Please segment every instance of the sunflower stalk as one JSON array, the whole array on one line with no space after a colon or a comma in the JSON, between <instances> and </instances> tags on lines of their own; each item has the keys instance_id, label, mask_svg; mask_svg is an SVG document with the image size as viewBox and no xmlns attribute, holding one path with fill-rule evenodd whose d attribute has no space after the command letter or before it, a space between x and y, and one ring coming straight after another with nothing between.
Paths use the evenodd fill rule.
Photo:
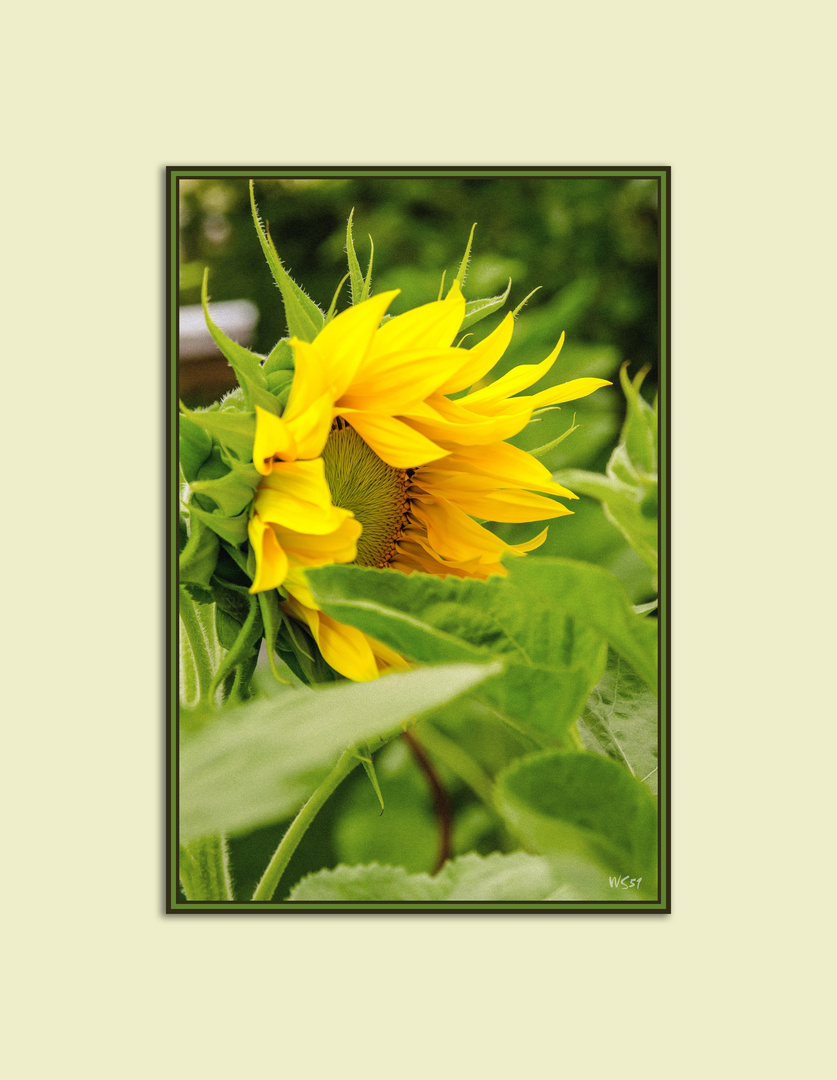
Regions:
<instances>
[{"instance_id":1,"label":"sunflower stalk","mask_svg":"<svg viewBox=\"0 0 837 1080\"><path fill-rule=\"evenodd\" d=\"M340 784L355 768L362 761L353 750L347 750L341 756L332 770L317 788L296 816L276 849L252 897L252 901L271 901L290 860L303 837L323 806Z\"/></svg>"}]
</instances>

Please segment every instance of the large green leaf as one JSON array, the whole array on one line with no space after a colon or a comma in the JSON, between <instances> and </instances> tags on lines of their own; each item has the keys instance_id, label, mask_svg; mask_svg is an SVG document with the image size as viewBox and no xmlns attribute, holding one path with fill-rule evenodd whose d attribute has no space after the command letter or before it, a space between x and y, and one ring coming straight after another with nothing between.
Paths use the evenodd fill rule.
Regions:
<instances>
[{"instance_id":1,"label":"large green leaf","mask_svg":"<svg viewBox=\"0 0 837 1080\"><path fill-rule=\"evenodd\" d=\"M657 691L657 622L635 614L625 589L610 573L597 566L565 559L516 559L509 567L509 583L524 589L532 596L540 591L554 605L580 623L596 631L606 638L614 650L628 661L651 689Z\"/></svg>"},{"instance_id":2,"label":"large green leaf","mask_svg":"<svg viewBox=\"0 0 837 1080\"><path fill-rule=\"evenodd\" d=\"M432 877L428 873L411 874L402 867L375 865L361 866L341 866L309 875L295 886L288 898L291 902L388 900L409 902L434 901L529 901L565 899L565 882L548 859L521 852L505 855L497 853L484 857L474 854L464 855L447 863L439 874Z\"/></svg>"},{"instance_id":3,"label":"large green leaf","mask_svg":"<svg viewBox=\"0 0 837 1080\"><path fill-rule=\"evenodd\" d=\"M317 601L328 614L375 637L412 660L427 663L504 656L505 671L480 689L480 697L504 718L528 734L560 742L583 709L591 691L602 676L606 660L606 642L629 661L651 688L657 687L656 623L634 614L628 595L616 579L598 567L570 560L538 558L513 560L506 579L494 577L484 582L334 565L309 571L308 578Z\"/></svg>"},{"instance_id":4,"label":"large green leaf","mask_svg":"<svg viewBox=\"0 0 837 1080\"><path fill-rule=\"evenodd\" d=\"M220 833L235 834L289 815L298 809L335 763L341 752L362 742L390 737L412 718L443 704L497 672L498 665L460 664L390 674L369 683L345 684L320 690L278 690L273 696L210 715L203 723L184 728L180 757L180 825L182 842Z\"/></svg>"},{"instance_id":5,"label":"large green leaf","mask_svg":"<svg viewBox=\"0 0 837 1080\"><path fill-rule=\"evenodd\" d=\"M657 841L657 808L655 800L646 787L615 762L593 754L546 751L520 759L507 768L497 779L496 798L498 807L511 825L536 852L549 855L568 856L597 864L605 874L642 880L642 893L653 893L656 887Z\"/></svg>"},{"instance_id":6,"label":"large green leaf","mask_svg":"<svg viewBox=\"0 0 837 1080\"><path fill-rule=\"evenodd\" d=\"M581 735L586 747L599 752L623 764L656 795L658 786L658 705L656 697L648 690L630 666L618 656L611 652L605 674L591 694L583 713L580 725Z\"/></svg>"},{"instance_id":7,"label":"large green leaf","mask_svg":"<svg viewBox=\"0 0 837 1080\"><path fill-rule=\"evenodd\" d=\"M496 652L521 654L496 616L496 602L502 583L498 578L488 582L450 578L442 579L429 575L407 575L390 571L335 564L310 570L307 576L315 597L329 615L362 629L415 661L427 663L473 659Z\"/></svg>"},{"instance_id":8,"label":"large green leaf","mask_svg":"<svg viewBox=\"0 0 837 1080\"><path fill-rule=\"evenodd\" d=\"M464 580L333 565L309 572L309 580L318 602L329 615L364 630L416 662L485 658L501 653L505 662L504 672L480 689L480 696L504 718L526 732L561 741L581 710L604 669L606 654L605 636L602 630L574 617L541 582L519 584L515 579Z\"/></svg>"}]
</instances>

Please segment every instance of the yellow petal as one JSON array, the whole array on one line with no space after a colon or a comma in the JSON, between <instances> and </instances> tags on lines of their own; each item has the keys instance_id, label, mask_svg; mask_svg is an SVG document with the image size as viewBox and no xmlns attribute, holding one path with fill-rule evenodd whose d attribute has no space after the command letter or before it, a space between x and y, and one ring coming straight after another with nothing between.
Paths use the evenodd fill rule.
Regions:
<instances>
[{"instance_id":1,"label":"yellow petal","mask_svg":"<svg viewBox=\"0 0 837 1080\"><path fill-rule=\"evenodd\" d=\"M428 350L404 350L397 353L385 353L369 363L353 382L347 393L339 401L340 406L361 410L398 415L421 402L437 390L440 385L467 360L466 350L451 348Z\"/></svg>"},{"instance_id":2,"label":"yellow petal","mask_svg":"<svg viewBox=\"0 0 837 1080\"><path fill-rule=\"evenodd\" d=\"M378 677L378 666L369 641L363 633L355 628L338 623L321 611L308 608L291 598L286 604L291 611L306 622L326 662L342 675L355 681L369 681Z\"/></svg>"},{"instance_id":3,"label":"yellow petal","mask_svg":"<svg viewBox=\"0 0 837 1080\"><path fill-rule=\"evenodd\" d=\"M397 418L375 413L339 408L337 414L346 415L351 425L372 450L386 463L395 468L403 469L416 467L444 456L448 452Z\"/></svg>"},{"instance_id":4,"label":"yellow petal","mask_svg":"<svg viewBox=\"0 0 837 1080\"><path fill-rule=\"evenodd\" d=\"M460 401L451 401L436 394L432 399L406 411L403 415L412 428L450 450L458 447L493 443L507 439L518 433L526 424L531 416L532 408L527 401L520 399L520 404L508 409L500 416L485 416L464 408Z\"/></svg>"},{"instance_id":5,"label":"yellow petal","mask_svg":"<svg viewBox=\"0 0 837 1080\"><path fill-rule=\"evenodd\" d=\"M470 407L480 404L498 402L508 398L533 385L551 369L563 346L565 336L563 332L557 346L543 362L533 365L521 365L514 368L488 386L474 392L461 399L463 405Z\"/></svg>"},{"instance_id":6,"label":"yellow petal","mask_svg":"<svg viewBox=\"0 0 837 1080\"><path fill-rule=\"evenodd\" d=\"M289 594L303 605L316 610L317 606L309 587L303 569L290 567L282 586Z\"/></svg>"},{"instance_id":7,"label":"yellow petal","mask_svg":"<svg viewBox=\"0 0 837 1080\"><path fill-rule=\"evenodd\" d=\"M326 443L333 419L333 399L328 391L312 402L302 414L294 418L288 419L288 427L294 438L297 449L297 457L309 459L319 457Z\"/></svg>"},{"instance_id":8,"label":"yellow petal","mask_svg":"<svg viewBox=\"0 0 837 1080\"><path fill-rule=\"evenodd\" d=\"M424 305L390 319L382 325L376 334L368 356L370 361L379 356L404 350L429 349L445 349L451 345L464 317L465 311L465 301L459 288L456 284L445 299Z\"/></svg>"},{"instance_id":9,"label":"yellow petal","mask_svg":"<svg viewBox=\"0 0 837 1080\"><path fill-rule=\"evenodd\" d=\"M602 386L612 385L609 381L595 378L580 378L542 391L538 393L527 397L533 408L539 408L549 405L578 399L589 395Z\"/></svg>"},{"instance_id":10,"label":"yellow petal","mask_svg":"<svg viewBox=\"0 0 837 1080\"><path fill-rule=\"evenodd\" d=\"M353 561L357 556L357 541L362 531L362 526L354 517L348 516L331 531L325 534L300 533L278 524L273 526L277 539L286 553L292 568L324 565L334 562L344 563ZM348 513L336 508L339 513Z\"/></svg>"},{"instance_id":11,"label":"yellow petal","mask_svg":"<svg viewBox=\"0 0 837 1080\"><path fill-rule=\"evenodd\" d=\"M270 525L262 521L258 514L254 514L249 522L248 529L249 540L256 559L256 571L250 593L254 593L276 588L284 581L288 568L288 559Z\"/></svg>"},{"instance_id":12,"label":"yellow petal","mask_svg":"<svg viewBox=\"0 0 837 1080\"><path fill-rule=\"evenodd\" d=\"M311 461L299 461L291 463L275 463L273 471L260 485L256 493L255 508L262 520L300 533L321 535L335 531L345 519L353 516L350 511L336 507L332 503L330 490L325 477L323 459Z\"/></svg>"},{"instance_id":13,"label":"yellow petal","mask_svg":"<svg viewBox=\"0 0 837 1080\"><path fill-rule=\"evenodd\" d=\"M484 340L466 351L468 355L468 359L457 372L438 388L440 394L451 394L470 386L484 377L496 364L504 353L512 337L514 321L512 314L508 313L498 327Z\"/></svg>"},{"instance_id":14,"label":"yellow petal","mask_svg":"<svg viewBox=\"0 0 837 1080\"><path fill-rule=\"evenodd\" d=\"M511 486L544 492L566 498L578 498L575 494L553 480L549 470L529 453L508 443L503 442L492 445L476 447L460 447L447 457L422 468L416 475L417 481L428 475L433 483L443 476L458 477L463 486L475 485L479 487L484 483L483 478L493 480L498 488Z\"/></svg>"},{"instance_id":15,"label":"yellow petal","mask_svg":"<svg viewBox=\"0 0 837 1080\"><path fill-rule=\"evenodd\" d=\"M387 308L400 290L393 290L373 297L348 309L335 317L316 337L312 347L319 358L334 400L338 400L350 385L358 369L362 367L370 347L379 334L378 327Z\"/></svg>"},{"instance_id":16,"label":"yellow petal","mask_svg":"<svg viewBox=\"0 0 837 1080\"><path fill-rule=\"evenodd\" d=\"M325 361L314 345L292 337L290 341L294 355L294 373L291 389L283 416L286 422L300 419L325 394L330 394L330 387L326 375Z\"/></svg>"},{"instance_id":17,"label":"yellow petal","mask_svg":"<svg viewBox=\"0 0 837 1080\"><path fill-rule=\"evenodd\" d=\"M541 495L526 491L507 489L498 489L482 492L475 492L443 486L435 486L422 482L423 489L438 498L445 498L469 515L486 520L498 522L522 522L548 520L573 513L568 508Z\"/></svg>"},{"instance_id":18,"label":"yellow petal","mask_svg":"<svg viewBox=\"0 0 837 1080\"><path fill-rule=\"evenodd\" d=\"M474 521L463 511L445 499L435 498L426 502L420 498L414 501L411 509L412 515L425 526L428 539L434 551L444 558L460 562L464 560L497 561L507 545L497 537Z\"/></svg>"},{"instance_id":19,"label":"yellow petal","mask_svg":"<svg viewBox=\"0 0 837 1080\"><path fill-rule=\"evenodd\" d=\"M548 526L534 538L529 541L513 545L507 545L507 551L512 554L517 555L522 555L541 546L546 540L548 533Z\"/></svg>"},{"instance_id":20,"label":"yellow petal","mask_svg":"<svg viewBox=\"0 0 837 1080\"><path fill-rule=\"evenodd\" d=\"M296 444L293 436L284 420L268 412L257 405L255 409L256 415L256 431L254 440L253 463L256 469L263 475L268 475L272 470L274 457L278 457L284 460L294 460L296 456Z\"/></svg>"},{"instance_id":21,"label":"yellow petal","mask_svg":"<svg viewBox=\"0 0 837 1080\"><path fill-rule=\"evenodd\" d=\"M368 643L376 659L379 672L390 670L410 670L413 666L402 656L382 643L371 637L366 635Z\"/></svg>"}]
</instances>

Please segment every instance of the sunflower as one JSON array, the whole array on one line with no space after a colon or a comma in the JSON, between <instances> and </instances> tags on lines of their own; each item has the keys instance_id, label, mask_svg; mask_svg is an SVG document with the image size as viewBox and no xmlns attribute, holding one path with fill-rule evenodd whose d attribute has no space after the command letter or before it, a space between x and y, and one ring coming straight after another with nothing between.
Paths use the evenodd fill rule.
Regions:
<instances>
[{"instance_id":1,"label":"sunflower","mask_svg":"<svg viewBox=\"0 0 837 1080\"><path fill-rule=\"evenodd\" d=\"M359 682L376 677L381 670L405 665L401 657L355 628L344 626L320 611L305 581L305 569L337 561L394 570L483 579L506 571L500 559L527 553L545 542L546 528L524 544L508 545L474 518L497 522L540 522L573 512L552 497L575 499L534 457L505 441L524 429L536 409L584 397L608 382L597 378L581 378L531 394L522 394L549 372L563 345L564 335L542 363L516 367L487 386L461 393L484 379L502 357L512 337L513 316L509 313L491 334L469 349L453 343L465 315L465 300L456 281L445 298L384 319L398 290L372 297L334 317L310 343L292 337L294 377L287 405L281 418L257 406L253 464L261 475L248 530L257 565L251 592L282 587L286 609L309 628L325 660L340 673Z\"/></svg>"}]
</instances>

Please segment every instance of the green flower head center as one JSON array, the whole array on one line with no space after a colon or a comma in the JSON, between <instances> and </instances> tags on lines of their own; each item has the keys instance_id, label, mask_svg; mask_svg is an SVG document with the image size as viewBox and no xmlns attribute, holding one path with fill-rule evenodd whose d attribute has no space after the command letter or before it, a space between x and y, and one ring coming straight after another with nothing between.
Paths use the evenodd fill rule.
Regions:
<instances>
[{"instance_id":1,"label":"green flower head center","mask_svg":"<svg viewBox=\"0 0 837 1080\"><path fill-rule=\"evenodd\" d=\"M395 543L404 526L408 502L407 495L409 477L406 471L392 467L385 463L342 418L336 418L323 451L326 478L334 505L352 511L362 526L362 532L357 544L356 563L361 566L382 568L390 563L395 554Z\"/></svg>"}]
</instances>

